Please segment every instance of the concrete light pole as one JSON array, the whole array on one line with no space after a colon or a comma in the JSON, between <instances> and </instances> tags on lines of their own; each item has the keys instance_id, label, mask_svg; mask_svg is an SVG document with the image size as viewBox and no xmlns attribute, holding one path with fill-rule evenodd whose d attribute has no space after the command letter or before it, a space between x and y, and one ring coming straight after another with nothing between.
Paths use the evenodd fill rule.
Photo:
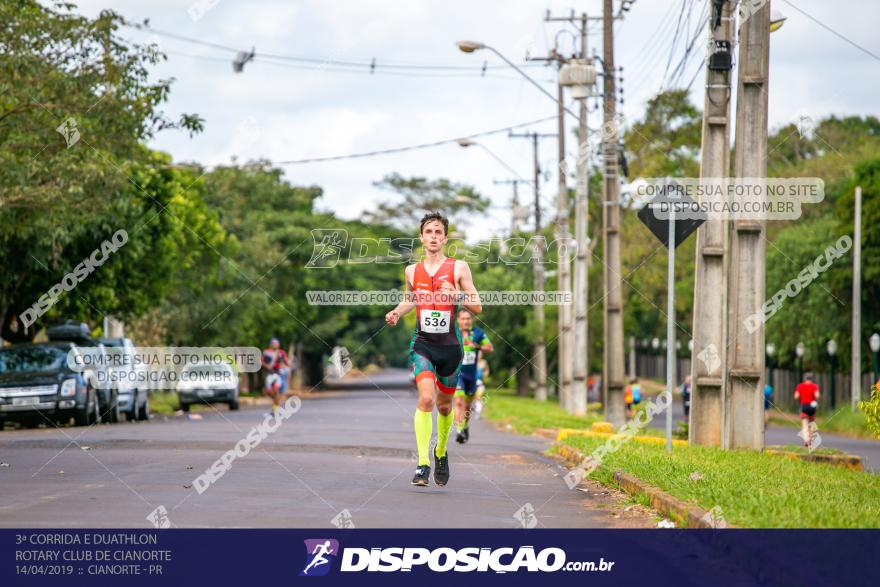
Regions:
<instances>
[{"instance_id":1,"label":"concrete light pole","mask_svg":"<svg viewBox=\"0 0 880 587\"><path fill-rule=\"evenodd\" d=\"M858 410L858 403L861 398L861 260L861 211L862 197L861 186L856 186L855 191L853 266L852 327L851 366L851 406L853 411Z\"/></svg>"},{"instance_id":2,"label":"concrete light pole","mask_svg":"<svg viewBox=\"0 0 880 587\"><path fill-rule=\"evenodd\" d=\"M689 443L718 446L721 442L721 417L726 377L726 349L728 221L710 218L697 231L694 299L692 333L694 341L691 360L692 391L689 424ZM707 61L707 75L703 110L700 178L720 178L729 176L729 152L732 51L734 31L734 13L736 2L728 1L720 5L713 3L713 13L708 21L710 57Z\"/></svg>"},{"instance_id":3,"label":"concrete light pole","mask_svg":"<svg viewBox=\"0 0 880 587\"><path fill-rule=\"evenodd\" d=\"M763 219L733 220L730 241L730 263L728 291L727 356L726 396L722 404L722 448L763 448L764 433L762 396L765 361L765 332L763 320L750 332L745 319L754 314L763 315L762 306L766 296L765 272L766 254L765 223ZM768 2L748 17L740 26L734 174L737 178L766 178L770 14L770 7Z\"/></svg>"},{"instance_id":4,"label":"concrete light pole","mask_svg":"<svg viewBox=\"0 0 880 587\"><path fill-rule=\"evenodd\" d=\"M617 426L622 425L625 419L624 392L625 379L624 360L623 305L620 232L620 205L617 144L618 130L617 126L613 31L614 19L612 0L603 0L603 65L604 69L603 84L604 96L603 113L604 195L603 199L604 323L605 334L603 360L603 396L606 420Z\"/></svg>"}]
</instances>

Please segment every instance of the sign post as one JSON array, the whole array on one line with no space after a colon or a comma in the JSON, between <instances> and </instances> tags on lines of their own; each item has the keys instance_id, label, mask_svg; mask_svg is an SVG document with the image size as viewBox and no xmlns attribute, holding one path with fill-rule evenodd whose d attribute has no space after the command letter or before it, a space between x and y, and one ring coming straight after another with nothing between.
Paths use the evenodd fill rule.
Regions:
<instances>
[{"instance_id":1,"label":"sign post","mask_svg":"<svg viewBox=\"0 0 880 587\"><path fill-rule=\"evenodd\" d=\"M675 365L675 326L674 285L675 250L676 246L675 233L675 209L671 206L669 214L667 280L667 387L666 430L666 447L668 452L672 452L672 419L673 389L676 380Z\"/></svg>"},{"instance_id":2,"label":"sign post","mask_svg":"<svg viewBox=\"0 0 880 587\"><path fill-rule=\"evenodd\" d=\"M700 226L706 218L688 218L676 222L676 206L681 206L684 211L696 203L687 195L676 196L663 193L656 197L639 211L638 217L648 228L668 249L667 276L667 334L666 349L667 353L666 384L666 443L667 451L672 452L672 417L673 391L676 381L676 351L674 290L675 248Z\"/></svg>"}]
</instances>

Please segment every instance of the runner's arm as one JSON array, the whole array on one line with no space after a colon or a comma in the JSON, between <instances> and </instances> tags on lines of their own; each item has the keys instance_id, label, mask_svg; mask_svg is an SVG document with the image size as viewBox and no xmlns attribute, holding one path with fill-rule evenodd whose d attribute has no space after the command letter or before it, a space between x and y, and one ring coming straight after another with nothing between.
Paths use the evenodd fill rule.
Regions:
<instances>
[{"instance_id":1,"label":"runner's arm","mask_svg":"<svg viewBox=\"0 0 880 587\"><path fill-rule=\"evenodd\" d=\"M463 261L456 261L456 273L458 276L458 283L460 290L464 295L463 307L475 314L480 314L482 311L482 307L478 293L473 283L471 271L468 264Z\"/></svg>"},{"instance_id":2,"label":"runner's arm","mask_svg":"<svg viewBox=\"0 0 880 587\"><path fill-rule=\"evenodd\" d=\"M414 271L414 265L408 265L405 271L407 297L392 310L386 314L386 322L391 325L396 325L399 319L414 309L416 305L411 296L413 289L411 282L412 275Z\"/></svg>"}]
</instances>

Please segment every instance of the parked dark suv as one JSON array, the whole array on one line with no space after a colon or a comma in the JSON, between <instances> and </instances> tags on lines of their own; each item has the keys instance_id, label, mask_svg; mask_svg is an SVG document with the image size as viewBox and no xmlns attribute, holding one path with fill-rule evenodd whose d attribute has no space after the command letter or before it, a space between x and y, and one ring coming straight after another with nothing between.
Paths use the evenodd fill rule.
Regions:
<instances>
[{"instance_id":1,"label":"parked dark suv","mask_svg":"<svg viewBox=\"0 0 880 587\"><path fill-rule=\"evenodd\" d=\"M97 391L99 414L99 420L114 423L122 420L122 412L118 399L118 389L109 383L110 379L108 372L112 370L109 365L110 361L105 346L98 340L91 337L89 328L87 324L74 320L67 320L61 323L47 327L47 336L51 342L73 342L85 358L85 363L94 366L92 370L100 375L95 377L93 385Z\"/></svg>"},{"instance_id":2,"label":"parked dark suv","mask_svg":"<svg viewBox=\"0 0 880 587\"><path fill-rule=\"evenodd\" d=\"M68 368L68 354L71 350L78 351L77 346L68 340L37 344L20 344L0 349L0 430L5 420L26 423L67 423L72 416L78 426L96 424L100 419L98 392L88 382L88 373L78 373Z\"/></svg>"}]
</instances>

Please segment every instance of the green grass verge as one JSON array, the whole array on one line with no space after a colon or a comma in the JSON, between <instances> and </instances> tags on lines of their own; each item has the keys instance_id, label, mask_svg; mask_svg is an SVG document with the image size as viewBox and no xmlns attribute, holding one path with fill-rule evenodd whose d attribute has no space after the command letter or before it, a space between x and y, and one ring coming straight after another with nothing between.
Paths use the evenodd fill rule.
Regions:
<instances>
[{"instance_id":1,"label":"green grass verge","mask_svg":"<svg viewBox=\"0 0 880 587\"><path fill-rule=\"evenodd\" d=\"M601 404L593 403L588 405L588 413L584 416L573 416L560 407L555 398L550 398L545 403L528 397L518 397L513 389L501 389L485 394L483 417L489 420L511 425L516 432L523 434L531 434L535 428L556 428L589 429L593 422L604 421L601 411ZM648 436L665 436L665 430L648 426L640 434ZM635 408L634 413L646 410L647 401L643 401Z\"/></svg>"},{"instance_id":2,"label":"green grass verge","mask_svg":"<svg viewBox=\"0 0 880 587\"><path fill-rule=\"evenodd\" d=\"M589 428L593 422L602 420L600 416L594 413L589 413L585 416L574 416L568 413L552 398L547 401L538 401L531 398L520 397L515 395L512 390L496 390L485 394L484 399L484 409L482 414L485 419L511 425L517 433L526 434L531 434L535 428L558 428L562 427L580 429Z\"/></svg>"},{"instance_id":3,"label":"green grass verge","mask_svg":"<svg viewBox=\"0 0 880 587\"><path fill-rule=\"evenodd\" d=\"M719 506L727 523L742 527L777 528L804 527L818 528L831 527L880 527L880 476L829 465L805 462L752 451L725 451L708 447L676 447L670 455L663 447L630 442L615 453L606 453L601 467L592 474L593 478L606 484L614 484L613 471L623 470L676 497L708 510ZM569 437L564 442L587 455L604 443L602 439L583 437ZM699 472L703 479L692 481L690 475Z\"/></svg>"},{"instance_id":4,"label":"green grass verge","mask_svg":"<svg viewBox=\"0 0 880 587\"><path fill-rule=\"evenodd\" d=\"M178 397L176 392L156 392L149 395L150 409L153 413L160 415L170 415L179 409Z\"/></svg>"},{"instance_id":5,"label":"green grass verge","mask_svg":"<svg viewBox=\"0 0 880 587\"><path fill-rule=\"evenodd\" d=\"M802 445L787 444L789 445L777 446L766 446L767 449L777 450L799 454L839 455L847 454L843 451L832 448L822 448L822 447L815 449L812 452L806 447Z\"/></svg>"},{"instance_id":6,"label":"green grass verge","mask_svg":"<svg viewBox=\"0 0 880 587\"><path fill-rule=\"evenodd\" d=\"M171 415L180 410L178 396L176 392L152 392L150 395L150 410L154 413L160 415ZM212 411L217 409L215 405L196 403L190 406L190 412ZM240 398L259 398L263 397L263 393L253 392L240 392Z\"/></svg>"},{"instance_id":7,"label":"green grass verge","mask_svg":"<svg viewBox=\"0 0 880 587\"><path fill-rule=\"evenodd\" d=\"M865 415L859 410L853 412L848 406L842 408L837 411L826 416L817 416L816 421L817 428L820 433L831 433L860 438L877 439L869 428ZM800 419L794 415L781 415L777 413L771 413L770 424L794 428L801 428Z\"/></svg>"},{"instance_id":8,"label":"green grass verge","mask_svg":"<svg viewBox=\"0 0 880 587\"><path fill-rule=\"evenodd\" d=\"M151 412L158 415L172 415L180 409L178 395L176 392L156 392L150 394L149 399ZM190 406L190 411L194 413L211 409L213 408L206 404L195 404Z\"/></svg>"}]
</instances>

